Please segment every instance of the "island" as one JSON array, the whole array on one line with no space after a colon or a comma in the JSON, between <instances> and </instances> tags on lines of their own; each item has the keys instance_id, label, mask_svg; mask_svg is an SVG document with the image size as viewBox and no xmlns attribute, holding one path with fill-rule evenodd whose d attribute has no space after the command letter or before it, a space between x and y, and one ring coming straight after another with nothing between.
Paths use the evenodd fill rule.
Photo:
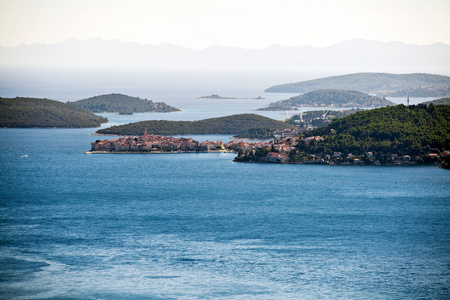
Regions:
<instances>
[{"instance_id":1,"label":"island","mask_svg":"<svg viewBox=\"0 0 450 300\"><path fill-rule=\"evenodd\" d=\"M329 89L327 90L321 90L315 91L289 98L290 99L270 103L268 107L257 109L263 111L278 111L295 110L301 107L363 107L381 107L396 104L381 97L369 95L361 92L353 91L348 91Z\"/></svg>"},{"instance_id":2,"label":"island","mask_svg":"<svg viewBox=\"0 0 450 300\"><path fill-rule=\"evenodd\" d=\"M213 99L211 100L218 99L234 99L251 100L263 100L267 98L259 97L261 96L250 98L246 98L228 97L224 97L220 96L217 94L211 94L213 95L199 97L198 99Z\"/></svg>"},{"instance_id":3,"label":"island","mask_svg":"<svg viewBox=\"0 0 450 300\"><path fill-rule=\"evenodd\" d=\"M149 112L175 112L180 110L164 103L165 102L154 102L150 100L133 97L121 94L110 94L106 95L102 95L67 103L94 113L110 112L117 113L124 113L128 114L132 113Z\"/></svg>"},{"instance_id":4,"label":"island","mask_svg":"<svg viewBox=\"0 0 450 300\"><path fill-rule=\"evenodd\" d=\"M217 134L242 134L253 128L266 128L272 131L293 127L293 125L255 114L240 114L216 118L212 118L196 121L176 121L156 120L144 121L115 126L103 129L97 131L96 134L101 135L142 135L146 129L153 134L162 135L194 135Z\"/></svg>"},{"instance_id":5,"label":"island","mask_svg":"<svg viewBox=\"0 0 450 300\"><path fill-rule=\"evenodd\" d=\"M146 128L141 136L129 136L108 140L98 140L92 143L91 151L85 153L178 153L201 152L236 152L235 162L347 165L394 165L437 164L441 163L441 167L448 169L450 162L450 133L448 129L450 125L450 105L428 105L421 104L409 106L402 105L355 112L343 118L334 119L328 126L302 132L299 128L287 128L273 131L274 140L256 142L234 140L224 144L220 141L211 142L207 141L200 143L190 138L178 138L149 134Z\"/></svg>"},{"instance_id":6,"label":"island","mask_svg":"<svg viewBox=\"0 0 450 300\"><path fill-rule=\"evenodd\" d=\"M54 100L33 98L18 97L14 98L0 98L0 127L17 128L80 128L99 127L103 123L109 122L107 119L96 115L90 112L68 104Z\"/></svg>"},{"instance_id":7,"label":"island","mask_svg":"<svg viewBox=\"0 0 450 300\"><path fill-rule=\"evenodd\" d=\"M306 131L296 137L288 136L277 139L268 147L264 147L253 150L241 150L235 160L237 162L266 162L289 163L324 164L369 164L376 165L438 163L444 160L448 162L450 143L450 105L419 104L410 106L400 105L356 112L346 117L335 119L327 126Z\"/></svg>"},{"instance_id":8,"label":"island","mask_svg":"<svg viewBox=\"0 0 450 300\"><path fill-rule=\"evenodd\" d=\"M421 104L430 105L428 104L441 105L450 105L450 98L443 98L434 100L430 101L424 102Z\"/></svg>"},{"instance_id":9,"label":"island","mask_svg":"<svg viewBox=\"0 0 450 300\"><path fill-rule=\"evenodd\" d=\"M265 90L265 92L282 93L307 93L313 91L327 89L352 90L387 97L405 97L408 95L412 97L450 97L450 77L446 76L422 73L404 74L374 73L356 73L346 75L334 76L304 81L273 86Z\"/></svg>"}]
</instances>

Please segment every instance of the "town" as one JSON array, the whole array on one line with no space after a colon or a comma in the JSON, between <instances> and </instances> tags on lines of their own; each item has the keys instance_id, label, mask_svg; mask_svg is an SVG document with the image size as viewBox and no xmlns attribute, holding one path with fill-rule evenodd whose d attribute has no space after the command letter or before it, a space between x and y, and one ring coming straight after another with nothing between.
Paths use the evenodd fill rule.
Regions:
<instances>
[{"instance_id":1,"label":"town","mask_svg":"<svg viewBox=\"0 0 450 300\"><path fill-rule=\"evenodd\" d=\"M373 165L390 164L416 164L420 162L420 157L416 156L412 157L408 155L391 154L380 157L376 154L372 152L366 152L362 155L355 155L351 153L334 152L326 155L322 153L314 154L309 154L299 151L299 143L308 146L310 143L323 140L322 136L315 136L299 137L299 130L295 128L280 130L274 132L275 139L263 141L251 141L233 140L224 144L222 141L209 141L199 142L189 138L180 137L180 138L149 134L145 129L143 136L130 136L107 140L98 140L92 143L91 149L88 153L175 153L210 152L226 152L237 153L236 162L286 163L303 164L323 164L356 165L369 164ZM441 159L442 154L447 156L447 152L441 154L433 153L428 154L430 162L438 163Z\"/></svg>"},{"instance_id":2,"label":"town","mask_svg":"<svg viewBox=\"0 0 450 300\"><path fill-rule=\"evenodd\" d=\"M103 140L98 140L91 143L92 146L90 151L85 153L174 153L197 152L220 152L249 153L261 149L270 149L277 152L280 160L268 159L268 162L287 162L285 154L294 149L296 144L294 136L299 133L297 129L287 129L274 132L275 136L281 138L276 140L254 142L234 140L224 144L222 141L209 141L199 142L189 138L180 137L180 138L149 134L145 128L143 136L128 136L115 139Z\"/></svg>"}]
</instances>

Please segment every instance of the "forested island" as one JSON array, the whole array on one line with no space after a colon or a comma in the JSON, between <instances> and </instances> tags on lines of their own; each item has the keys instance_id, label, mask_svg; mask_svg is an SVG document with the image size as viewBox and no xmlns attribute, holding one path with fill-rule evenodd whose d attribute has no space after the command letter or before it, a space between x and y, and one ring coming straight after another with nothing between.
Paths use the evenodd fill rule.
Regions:
<instances>
[{"instance_id":1,"label":"forested island","mask_svg":"<svg viewBox=\"0 0 450 300\"><path fill-rule=\"evenodd\" d=\"M121 94L110 94L106 95L102 95L67 103L94 113L109 112L128 114L143 112L170 112L181 111L178 109L162 102L154 102L150 100L133 97Z\"/></svg>"},{"instance_id":2,"label":"forested island","mask_svg":"<svg viewBox=\"0 0 450 300\"><path fill-rule=\"evenodd\" d=\"M236 134L243 133L253 128L267 128L271 131L287 128L293 126L284 122L275 120L262 116L254 114L242 114L223 117L206 119L197 121L172 121L158 120L144 121L117 126L113 126L105 129L98 130L96 134L133 135L142 135L146 129L153 134L164 135L183 135L190 134L194 135L207 134Z\"/></svg>"},{"instance_id":3,"label":"forested island","mask_svg":"<svg viewBox=\"0 0 450 300\"><path fill-rule=\"evenodd\" d=\"M277 140L270 147L262 148L252 151L241 151L235 161L242 162L274 162L307 163L342 164L400 164L437 163L449 155L450 143L450 105L419 104L410 106L399 105L357 112L344 118L335 119L327 126L307 131L296 138L288 137Z\"/></svg>"},{"instance_id":4,"label":"forested island","mask_svg":"<svg viewBox=\"0 0 450 300\"><path fill-rule=\"evenodd\" d=\"M421 104L430 105L428 104L441 105L450 105L450 98L443 98L434 100L430 101L424 102Z\"/></svg>"},{"instance_id":5,"label":"forested island","mask_svg":"<svg viewBox=\"0 0 450 300\"><path fill-rule=\"evenodd\" d=\"M409 94L412 97L450 97L450 77L446 76L422 73L408 74L370 73L357 73L345 75L328 77L300 82L283 84L271 87L265 90L265 92L286 93L307 93L313 91L325 89L353 90L381 96L400 97L405 97Z\"/></svg>"},{"instance_id":6,"label":"forested island","mask_svg":"<svg viewBox=\"0 0 450 300\"><path fill-rule=\"evenodd\" d=\"M381 97L369 95L361 92L337 90L330 89L328 90L321 90L315 91L289 98L290 99L270 103L268 107L257 109L262 111L293 110L303 107L381 107L391 105L395 105L394 103Z\"/></svg>"},{"instance_id":7,"label":"forested island","mask_svg":"<svg viewBox=\"0 0 450 300\"><path fill-rule=\"evenodd\" d=\"M16 97L18 98L0 98L0 127L19 128L37 127L46 128L79 128L98 127L103 123L109 122L107 119L96 115L90 112L68 104L53 100L32 98Z\"/></svg>"}]
</instances>

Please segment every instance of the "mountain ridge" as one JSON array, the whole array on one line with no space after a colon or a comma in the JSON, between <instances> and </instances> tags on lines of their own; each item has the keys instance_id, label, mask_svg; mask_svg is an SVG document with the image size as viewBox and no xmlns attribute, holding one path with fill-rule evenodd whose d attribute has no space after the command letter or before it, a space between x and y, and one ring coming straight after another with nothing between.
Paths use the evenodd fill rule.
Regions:
<instances>
[{"instance_id":1,"label":"mountain ridge","mask_svg":"<svg viewBox=\"0 0 450 300\"><path fill-rule=\"evenodd\" d=\"M384 42L364 40L349 40L325 47L299 46L283 46L275 44L263 49L249 49L237 47L221 46L211 46L200 50L196 50L168 43L156 45L150 44L140 44L133 42L122 42L118 40L105 40L98 38L92 38L84 41L73 39L53 44L41 44L21 45L14 47L0 47L0 66L76 66L103 67L108 66L134 68L253 68L274 68L285 69L308 68L358 68L362 70L402 70L411 69L429 73L432 69L450 74L450 45L439 43L424 45L405 44L400 42Z\"/></svg>"}]
</instances>

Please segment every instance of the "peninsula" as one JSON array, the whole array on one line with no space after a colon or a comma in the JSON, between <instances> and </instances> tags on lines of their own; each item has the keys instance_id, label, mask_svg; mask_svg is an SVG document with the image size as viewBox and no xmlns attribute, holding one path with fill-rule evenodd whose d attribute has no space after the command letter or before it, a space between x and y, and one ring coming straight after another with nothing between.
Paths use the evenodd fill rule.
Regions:
<instances>
[{"instance_id":1,"label":"peninsula","mask_svg":"<svg viewBox=\"0 0 450 300\"><path fill-rule=\"evenodd\" d=\"M110 94L106 95L102 95L67 103L94 113L109 112L128 114L143 112L170 112L181 111L178 109L168 105L163 102L154 102L150 100L133 97L121 94Z\"/></svg>"},{"instance_id":2,"label":"peninsula","mask_svg":"<svg viewBox=\"0 0 450 300\"><path fill-rule=\"evenodd\" d=\"M18 97L16 98L0 98L0 127L19 128L79 128L98 127L103 123L109 122L107 119L96 115L90 112L68 104L54 100Z\"/></svg>"},{"instance_id":3,"label":"peninsula","mask_svg":"<svg viewBox=\"0 0 450 300\"><path fill-rule=\"evenodd\" d=\"M92 143L91 151L87 152L87 154L96 153L171 153L194 152L225 151L225 149L222 142L210 142L208 141L200 143L190 138L178 138L158 135L148 134L146 129L142 136L134 137L129 136L116 139L106 140L98 140Z\"/></svg>"},{"instance_id":4,"label":"peninsula","mask_svg":"<svg viewBox=\"0 0 450 300\"><path fill-rule=\"evenodd\" d=\"M167 136L149 134L145 128L143 135L139 136L128 136L115 139L103 140L98 140L90 144L92 149L84 154L127 153L148 153L152 154L169 153L183 153L206 152L230 152L237 153L241 151L255 151L262 148L270 148L274 142L253 142L233 140L225 144L221 141L208 141L200 142L196 141L191 138L178 138ZM281 130L281 131L290 134L293 138L297 132L291 129Z\"/></svg>"},{"instance_id":5,"label":"peninsula","mask_svg":"<svg viewBox=\"0 0 450 300\"><path fill-rule=\"evenodd\" d=\"M450 105L428 105L420 104L409 106L400 105L356 112L346 117L335 119L328 125L324 127L306 131L297 137L286 136L274 141L271 148L262 148L255 151L240 151L235 161L240 162L267 162L300 163L347 164L403 164L436 163L440 162L450 154Z\"/></svg>"},{"instance_id":6,"label":"peninsula","mask_svg":"<svg viewBox=\"0 0 450 300\"><path fill-rule=\"evenodd\" d=\"M370 95L360 92L354 91L332 90L318 90L301 95L289 98L290 99L270 103L268 107L257 109L262 111L295 110L301 107L380 107L392 105L395 105L395 103L380 97Z\"/></svg>"},{"instance_id":7,"label":"peninsula","mask_svg":"<svg viewBox=\"0 0 450 300\"><path fill-rule=\"evenodd\" d=\"M450 77L446 76L422 73L406 74L372 73L356 73L352 74L328 77L305 81L283 84L271 87L265 90L265 92L284 93L306 93L318 90L329 89L350 90L383 96L398 97L405 97L409 94L412 97L450 97Z\"/></svg>"},{"instance_id":8,"label":"peninsula","mask_svg":"<svg viewBox=\"0 0 450 300\"><path fill-rule=\"evenodd\" d=\"M200 143L190 138L178 138L149 134L145 128L142 136L130 136L104 141L98 140L92 144L91 151L85 153L175 153L198 152L231 152L238 153L234 162L280 163L305 164L383 165L410 164L430 164L443 162L442 167L448 169L450 153L450 134L447 129L450 125L450 106L446 105L438 106L432 104L428 106L422 105L407 107L403 105L355 112L346 117L333 120L331 124L324 127L303 132L296 128L289 128L273 132L275 139L268 141L252 142L234 140L225 144L221 141L213 142L207 141Z\"/></svg>"}]
</instances>

